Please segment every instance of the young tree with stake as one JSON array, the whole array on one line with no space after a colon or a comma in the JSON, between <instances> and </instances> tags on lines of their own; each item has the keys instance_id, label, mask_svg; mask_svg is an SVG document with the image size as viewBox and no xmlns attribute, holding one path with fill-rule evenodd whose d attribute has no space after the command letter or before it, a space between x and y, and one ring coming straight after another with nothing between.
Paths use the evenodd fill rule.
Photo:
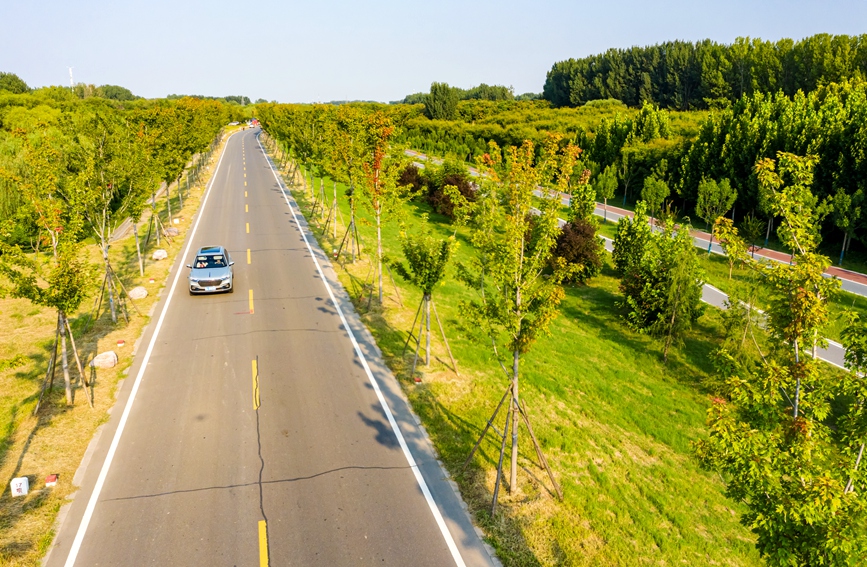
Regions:
<instances>
[{"instance_id":1,"label":"young tree with stake","mask_svg":"<svg viewBox=\"0 0 867 567\"><path fill-rule=\"evenodd\" d=\"M519 415L526 417L519 396L520 360L559 313L558 307L565 294L559 282L568 275L568 268L560 264L551 275L544 274L560 231L557 217L560 206L558 193L566 192L579 149L570 143L561 147L560 135L549 135L543 143L537 159L533 142L526 141L519 147L507 147L504 162L497 145L491 141L488 152L479 160L480 186L473 222L472 239L477 255L472 266L459 266L459 277L470 287L478 292L478 297L466 306L482 330L486 330L496 352L498 343L503 339L511 356L511 371L500 363L510 380L508 413L511 420L511 460L509 489L513 493L517 487ZM554 197L544 198L537 206L539 214L533 215L534 191L539 184L554 189ZM494 508L499 484L499 473L494 498Z\"/></svg>"},{"instance_id":2,"label":"young tree with stake","mask_svg":"<svg viewBox=\"0 0 867 567\"><path fill-rule=\"evenodd\" d=\"M432 293L436 286L444 279L446 267L457 245L456 238L438 239L432 235L427 225L427 218L422 218L423 230L418 234L410 234L405 229L401 231L401 244L407 264L394 263L395 270L406 280L420 289L423 295L419 310L421 310L426 339L425 346L425 367L430 365L431 334L430 336L431 323L430 312L433 305ZM442 326L441 331L447 348L449 347ZM420 344L421 333L417 336ZM452 352L448 348L450 357Z\"/></svg>"},{"instance_id":3,"label":"young tree with stake","mask_svg":"<svg viewBox=\"0 0 867 567\"><path fill-rule=\"evenodd\" d=\"M397 184L397 177L402 169L400 161L396 156L389 156L390 141L395 133L395 127L390 118L383 112L377 111L367 116L364 124L366 145L364 160L362 167L364 178L361 195L363 200L374 215L377 235L376 261L376 273L378 280L378 299L381 305L383 298L383 282L382 263L383 255L381 230L384 217L397 209L405 200L410 190Z\"/></svg>"},{"instance_id":4,"label":"young tree with stake","mask_svg":"<svg viewBox=\"0 0 867 567\"><path fill-rule=\"evenodd\" d=\"M4 241L6 230L0 230L0 273L6 281L6 285L0 284L0 296L8 294L26 299L37 305L57 310L57 325L53 350L55 354L49 363L41 394L34 411L38 411L46 386L53 378L56 361L57 342L61 347L61 359L67 403L73 404L72 386L69 371L67 336L72 342L72 348L82 384L86 388L87 384L67 318L67 314L77 309L85 298L93 276L93 269L84 259L79 237L82 229L82 215L64 198L62 190L68 181L64 154L60 149L62 141L51 135L31 139L22 134L23 142L23 165L21 174L12 178L33 213L33 219L40 232L39 237L47 239L51 247L51 254L47 266L26 254L17 246ZM88 403L92 406L92 400L88 395Z\"/></svg>"}]
</instances>

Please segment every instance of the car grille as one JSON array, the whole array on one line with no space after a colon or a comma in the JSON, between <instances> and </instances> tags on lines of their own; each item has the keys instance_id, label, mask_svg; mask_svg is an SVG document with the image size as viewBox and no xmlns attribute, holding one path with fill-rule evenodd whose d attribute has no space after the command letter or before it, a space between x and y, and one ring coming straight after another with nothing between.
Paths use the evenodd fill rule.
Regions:
<instances>
[{"instance_id":1,"label":"car grille","mask_svg":"<svg viewBox=\"0 0 867 567\"><path fill-rule=\"evenodd\" d=\"M221 285L222 281L221 279L213 279L211 280L200 280L198 281L198 285L202 287L217 286Z\"/></svg>"}]
</instances>

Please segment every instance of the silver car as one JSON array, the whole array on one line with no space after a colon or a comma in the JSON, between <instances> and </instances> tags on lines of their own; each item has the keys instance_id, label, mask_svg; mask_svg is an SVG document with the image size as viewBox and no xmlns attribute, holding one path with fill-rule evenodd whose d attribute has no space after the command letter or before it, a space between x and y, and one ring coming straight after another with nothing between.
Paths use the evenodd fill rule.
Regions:
<instances>
[{"instance_id":1,"label":"silver car","mask_svg":"<svg viewBox=\"0 0 867 567\"><path fill-rule=\"evenodd\" d=\"M199 249L195 256L193 264L186 264L191 270L188 277L190 294L226 292L233 293L233 267L234 263L231 259L228 251L222 246L206 246Z\"/></svg>"}]
</instances>

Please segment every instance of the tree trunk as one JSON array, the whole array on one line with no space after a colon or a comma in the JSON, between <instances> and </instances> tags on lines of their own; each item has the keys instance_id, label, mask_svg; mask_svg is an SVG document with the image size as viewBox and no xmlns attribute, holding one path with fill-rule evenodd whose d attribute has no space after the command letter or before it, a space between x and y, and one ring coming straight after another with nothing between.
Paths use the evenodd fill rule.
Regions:
<instances>
[{"instance_id":1,"label":"tree trunk","mask_svg":"<svg viewBox=\"0 0 867 567\"><path fill-rule=\"evenodd\" d=\"M764 244L764 248L767 248L768 245L769 237L772 228L773 218L773 217L769 217L768 222L768 224L766 232L766 236Z\"/></svg>"},{"instance_id":2,"label":"tree trunk","mask_svg":"<svg viewBox=\"0 0 867 567\"><path fill-rule=\"evenodd\" d=\"M848 233L844 233L843 246L842 244L838 265L841 266L844 258L844 255L846 248Z\"/></svg>"},{"instance_id":3,"label":"tree trunk","mask_svg":"<svg viewBox=\"0 0 867 567\"><path fill-rule=\"evenodd\" d=\"M117 322L116 309L114 299L114 285L111 277L111 273L108 255L108 246L103 244L103 254L105 266L105 276L107 280L107 288L109 299L110 310L112 321L115 325Z\"/></svg>"},{"instance_id":4,"label":"tree trunk","mask_svg":"<svg viewBox=\"0 0 867 567\"><path fill-rule=\"evenodd\" d=\"M170 186L167 182L166 191L167 211L168 217L168 221L171 227L172 221L172 212L170 200Z\"/></svg>"},{"instance_id":5,"label":"tree trunk","mask_svg":"<svg viewBox=\"0 0 867 567\"><path fill-rule=\"evenodd\" d=\"M866 444L862 443L856 460L853 472L853 477L851 475L843 494L852 492L854 489L854 474L858 469L864 453L865 445Z\"/></svg>"},{"instance_id":6,"label":"tree trunk","mask_svg":"<svg viewBox=\"0 0 867 567\"><path fill-rule=\"evenodd\" d=\"M518 388L519 384L518 379L520 352L516 349L513 353L512 398L512 436L511 457L510 476L509 493L514 494L517 488L518 447L518 424L520 407L519 406L519 392Z\"/></svg>"},{"instance_id":7,"label":"tree trunk","mask_svg":"<svg viewBox=\"0 0 867 567\"><path fill-rule=\"evenodd\" d=\"M355 207L354 188L352 185L350 190L354 193L350 196L350 238L351 253L352 259L352 263L354 264L356 260L356 250L355 233L354 235L355 227Z\"/></svg>"},{"instance_id":8,"label":"tree trunk","mask_svg":"<svg viewBox=\"0 0 867 567\"><path fill-rule=\"evenodd\" d=\"M711 226L709 233L710 235L709 240L708 251L707 249L708 256L710 256L712 248L713 240L713 229Z\"/></svg>"},{"instance_id":9,"label":"tree trunk","mask_svg":"<svg viewBox=\"0 0 867 567\"><path fill-rule=\"evenodd\" d=\"M69 372L66 335L65 314L61 311L59 311L58 315L61 322L60 325L61 352L61 363L63 375L66 398L68 406L73 404L71 381Z\"/></svg>"},{"instance_id":10,"label":"tree trunk","mask_svg":"<svg viewBox=\"0 0 867 567\"><path fill-rule=\"evenodd\" d=\"M378 295L380 304L383 304L383 285L382 262L382 251L381 228L381 212L380 208L377 208L376 213L377 241L377 255L378 277Z\"/></svg>"},{"instance_id":11,"label":"tree trunk","mask_svg":"<svg viewBox=\"0 0 867 567\"><path fill-rule=\"evenodd\" d=\"M604 198L604 223L607 223L607 198Z\"/></svg>"},{"instance_id":12,"label":"tree trunk","mask_svg":"<svg viewBox=\"0 0 867 567\"><path fill-rule=\"evenodd\" d=\"M333 237L336 241L337 233L337 214L338 208L337 193L337 185L336 180L333 183L333 216L334 214L333 223Z\"/></svg>"},{"instance_id":13,"label":"tree trunk","mask_svg":"<svg viewBox=\"0 0 867 567\"><path fill-rule=\"evenodd\" d=\"M137 223L133 221L133 230L136 247L137 255L140 271L140 275L142 276L144 275L143 268L143 259L140 246L139 238L137 230Z\"/></svg>"},{"instance_id":14,"label":"tree trunk","mask_svg":"<svg viewBox=\"0 0 867 567\"><path fill-rule=\"evenodd\" d=\"M793 416L795 419L798 417L799 409L800 385L800 369L798 369L798 375L796 379L796 388L794 401L793 408ZM798 341L796 338L794 342L795 359L796 365L799 363L799 346Z\"/></svg>"},{"instance_id":15,"label":"tree trunk","mask_svg":"<svg viewBox=\"0 0 867 567\"><path fill-rule=\"evenodd\" d=\"M152 215L151 222L153 222L153 228L156 233L158 248L161 244L161 238L158 223L157 224L158 213L156 207L156 201L155 194L156 193L152 192Z\"/></svg>"},{"instance_id":16,"label":"tree trunk","mask_svg":"<svg viewBox=\"0 0 867 567\"><path fill-rule=\"evenodd\" d=\"M183 200L181 186L181 180L183 175L183 171L178 175L177 182L177 190L179 197L179 208L183 209Z\"/></svg>"},{"instance_id":17,"label":"tree trunk","mask_svg":"<svg viewBox=\"0 0 867 567\"><path fill-rule=\"evenodd\" d=\"M430 295L427 293L424 297L425 309L426 331L426 345L425 364L428 368L430 364L431 336L430 335L431 320L430 319Z\"/></svg>"}]
</instances>

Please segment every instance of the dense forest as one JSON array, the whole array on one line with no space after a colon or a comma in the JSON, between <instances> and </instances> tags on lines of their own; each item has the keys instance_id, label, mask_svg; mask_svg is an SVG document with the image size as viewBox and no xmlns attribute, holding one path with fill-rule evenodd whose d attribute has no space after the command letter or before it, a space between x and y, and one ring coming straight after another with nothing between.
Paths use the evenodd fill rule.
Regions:
<instances>
[{"instance_id":1,"label":"dense forest","mask_svg":"<svg viewBox=\"0 0 867 567\"><path fill-rule=\"evenodd\" d=\"M798 91L811 92L821 85L851 79L867 77L867 35L854 36L819 34L797 41L784 39L774 42L753 38L739 38L731 45L705 40L697 42L673 41L651 46L625 49L610 49L604 53L555 63L547 75L542 96L556 106L579 106L589 101L609 98L618 99L631 106L638 106L645 102L653 102L665 108L680 110L718 108L745 96L781 92L791 97Z\"/></svg>"}]
</instances>

